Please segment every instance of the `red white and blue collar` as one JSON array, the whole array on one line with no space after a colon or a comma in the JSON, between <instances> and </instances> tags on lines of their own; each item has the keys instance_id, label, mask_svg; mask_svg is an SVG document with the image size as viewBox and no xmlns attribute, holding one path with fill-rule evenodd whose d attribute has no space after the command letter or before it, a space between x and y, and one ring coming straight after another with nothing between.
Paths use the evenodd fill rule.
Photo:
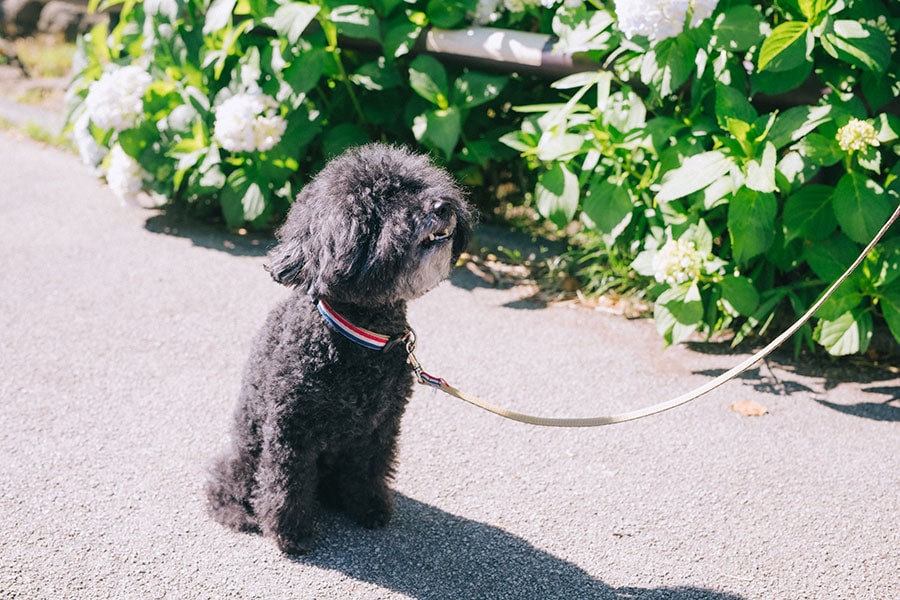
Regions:
<instances>
[{"instance_id":1,"label":"red white and blue collar","mask_svg":"<svg viewBox=\"0 0 900 600\"><path fill-rule=\"evenodd\" d=\"M405 339L409 333L405 332L399 336L391 336L374 332L353 324L336 311L323 299L312 299L320 313L331 328L357 344L373 350L383 351L391 347L396 343Z\"/></svg>"}]
</instances>

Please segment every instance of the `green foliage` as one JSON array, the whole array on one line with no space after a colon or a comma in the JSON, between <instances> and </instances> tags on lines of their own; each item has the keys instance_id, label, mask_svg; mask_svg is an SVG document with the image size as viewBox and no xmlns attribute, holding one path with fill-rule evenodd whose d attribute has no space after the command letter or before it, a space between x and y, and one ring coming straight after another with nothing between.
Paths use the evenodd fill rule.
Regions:
<instances>
[{"instance_id":1,"label":"green foliage","mask_svg":"<svg viewBox=\"0 0 900 600\"><path fill-rule=\"evenodd\" d=\"M501 139L521 153L538 175L536 209L562 229L574 218L604 249L591 245L591 255L635 256L632 266L656 301L654 315L659 333L672 344L698 332L708 336L727 327L737 328L736 344L752 333L764 333L778 311L800 314L855 258L900 203L897 99L900 89L896 31L900 28L900 4L875 0L776 0L772 2L721 0L710 18L663 39L625 35L609 24L617 18L610 7L561 9L556 13L583 25L573 37L602 41L590 49L607 70L563 80L556 87L568 92L559 104L517 107L524 114L521 128ZM866 351L878 316L900 340L900 287L896 280L898 236L894 233L867 258L864 265L818 313L815 327L801 332L798 343L817 341L832 355ZM573 43L563 34L560 45Z\"/></svg>"},{"instance_id":2,"label":"green foliage","mask_svg":"<svg viewBox=\"0 0 900 600\"><path fill-rule=\"evenodd\" d=\"M896 33L900 26L900 4L883 0L728 0L692 2L683 23L646 23L647 11L617 15L611 2L504 2L465 0L104 0L101 7L119 6L122 16L111 32L100 26L79 41L82 67L71 86L73 128L83 154L122 196L141 188L159 202L222 217L230 227L267 227L277 222L308 177L330 157L353 145L376 139L418 145L432 152L476 192L493 190L504 176L534 191L523 199L562 232L580 231L584 255L572 263L594 291L642 288L655 300L654 316L661 336L671 343L732 328L738 341L765 332L778 314L799 314L849 264L900 202L900 119L897 115L900 75ZM594 59L602 68L548 83L524 76L490 74L459 67L416 52L415 44L426 27L467 27L474 18L495 26L556 35L556 50ZM861 353L882 321L900 340L900 239L895 233L868 256L862 267L817 314L815 325L799 333L798 344L819 342L831 354ZM125 71L135 94L129 96L108 78ZM95 102L116 90L123 102ZM624 12L642 4L619 3Z\"/></svg>"},{"instance_id":3,"label":"green foliage","mask_svg":"<svg viewBox=\"0 0 900 600\"><path fill-rule=\"evenodd\" d=\"M352 3L275 0L102 0L94 8L119 8L121 17L111 32L101 25L78 41L82 67L71 85L72 111L69 119L86 161L108 177L115 192L126 198L143 189L157 203L184 208L206 218L222 218L229 227L269 227L278 222L305 181L331 157L351 146L377 140L421 146L438 154L464 181L480 185L498 162L515 155L491 132L514 127L500 97L511 77L445 66L430 56L409 53L417 37L429 24L462 24L469 2L378 0ZM373 43L375 50L342 47L342 37ZM137 102L140 109L122 122L111 117ZM123 68L135 65L149 76L149 83L134 72L123 74ZM117 147L134 162L112 160ZM535 82L521 79L509 87L520 89ZM103 103L90 101L103 90Z\"/></svg>"}]
</instances>

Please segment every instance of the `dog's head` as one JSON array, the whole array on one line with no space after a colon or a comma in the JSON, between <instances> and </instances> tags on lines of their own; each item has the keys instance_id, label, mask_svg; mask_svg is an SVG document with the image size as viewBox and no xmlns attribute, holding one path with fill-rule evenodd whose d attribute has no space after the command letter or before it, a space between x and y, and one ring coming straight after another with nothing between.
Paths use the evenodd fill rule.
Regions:
<instances>
[{"instance_id":1,"label":"dog's head","mask_svg":"<svg viewBox=\"0 0 900 600\"><path fill-rule=\"evenodd\" d=\"M471 210L461 190L447 172L432 165L425 156L414 154L405 149L381 144L371 144L350 150L333 160L302 190L278 233L279 243L270 253L268 269L276 282L309 290L312 295L360 305L383 305L418 297L445 279L468 242L472 218Z\"/></svg>"}]
</instances>

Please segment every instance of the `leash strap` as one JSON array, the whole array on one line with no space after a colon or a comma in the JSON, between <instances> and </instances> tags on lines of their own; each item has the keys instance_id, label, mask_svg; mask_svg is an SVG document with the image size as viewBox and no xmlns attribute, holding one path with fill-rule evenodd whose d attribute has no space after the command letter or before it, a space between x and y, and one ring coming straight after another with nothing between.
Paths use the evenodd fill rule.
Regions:
<instances>
[{"instance_id":1,"label":"leash strap","mask_svg":"<svg viewBox=\"0 0 900 600\"><path fill-rule=\"evenodd\" d=\"M441 378L431 375L424 371L414 354L416 342L415 334L411 330L406 343L408 358L419 383L433 388L507 419L536 426L566 428L581 428L605 426L634 420L663 412L685 404L712 391L741 374L770 354L798 331L857 268L900 216L900 205L873 239L847 269L799 319L769 344L728 371L695 389L669 400L640 409L612 415L581 418L557 418L536 416L512 411L489 403L454 387Z\"/></svg>"}]
</instances>

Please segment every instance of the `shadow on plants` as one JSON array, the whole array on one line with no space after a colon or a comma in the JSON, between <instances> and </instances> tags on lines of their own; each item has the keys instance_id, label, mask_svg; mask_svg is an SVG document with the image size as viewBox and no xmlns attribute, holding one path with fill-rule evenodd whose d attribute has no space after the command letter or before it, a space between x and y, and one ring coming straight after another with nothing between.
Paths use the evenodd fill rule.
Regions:
<instances>
[{"instance_id":1,"label":"shadow on plants","mask_svg":"<svg viewBox=\"0 0 900 600\"><path fill-rule=\"evenodd\" d=\"M442 600L448 598L509 598L544 600L551 598L607 599L638 598L713 600L741 600L738 596L694 588L652 589L611 587L598 580L580 567L536 548L526 541L498 528L454 515L398 494L395 520L387 529L372 531L362 530L339 515L329 514L328 536L321 538L315 551L310 556L294 558L298 563L341 572L349 576L419 600Z\"/></svg>"}]
</instances>

